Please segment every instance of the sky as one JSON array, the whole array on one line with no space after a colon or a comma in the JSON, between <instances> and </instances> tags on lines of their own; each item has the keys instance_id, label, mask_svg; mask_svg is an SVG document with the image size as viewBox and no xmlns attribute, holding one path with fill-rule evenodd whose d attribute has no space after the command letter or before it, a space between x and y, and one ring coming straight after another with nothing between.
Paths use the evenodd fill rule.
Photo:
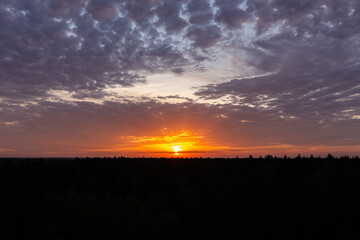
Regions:
<instances>
[{"instance_id":1,"label":"sky","mask_svg":"<svg viewBox=\"0 0 360 240\"><path fill-rule=\"evenodd\" d=\"M0 157L136 156L227 157L255 155L328 155L359 155L360 149L360 1L355 0L55 0L0 0Z\"/></svg>"}]
</instances>

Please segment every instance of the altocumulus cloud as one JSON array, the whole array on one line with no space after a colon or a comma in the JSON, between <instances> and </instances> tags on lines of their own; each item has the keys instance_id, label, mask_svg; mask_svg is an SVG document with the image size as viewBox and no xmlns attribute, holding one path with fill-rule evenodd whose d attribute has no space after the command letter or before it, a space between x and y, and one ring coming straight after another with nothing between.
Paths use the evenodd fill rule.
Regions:
<instances>
[{"instance_id":1,"label":"altocumulus cloud","mask_svg":"<svg viewBox=\"0 0 360 240\"><path fill-rule=\"evenodd\" d=\"M6 141L2 139L0 147L4 149L15 149L17 140L26 133L39 134L39 140L50 136L54 139L53 146L65 139L61 134L78 130L78 138L86 139L95 126L103 125L103 140L113 135L140 134L148 129L162 129L166 123L173 123L174 128L192 122L194 127L211 129L207 136L212 141L234 146L248 146L276 144L355 145L360 141L359 133L352 130L360 128L360 1L354 0L274 0L270 1L258 0L123 0L41 0L37 1L15 0L2 0L0 6L0 134L9 136ZM215 83L198 87L192 100L185 103L159 103L156 98L146 101L105 102L101 104L86 102L48 102L52 90L63 90L69 92L77 99L94 98L101 99L107 94L105 90L112 87L129 87L141 84L145 89L148 75L159 72L173 72L178 77L184 76L189 69L205 69L198 65L221 59L223 53L231 53L231 58L241 60L232 62L231 68L240 75L243 68L251 69L252 74L240 77L229 75ZM205 122L209 125L203 125L197 122Z\"/></svg>"},{"instance_id":2,"label":"altocumulus cloud","mask_svg":"<svg viewBox=\"0 0 360 240\"><path fill-rule=\"evenodd\" d=\"M189 60L183 51L175 46L176 42L167 37L167 32L175 34L187 25L179 16L181 3L172 4L168 1L156 4L151 1L143 1L137 4L132 1L85 1L81 0L67 1L0 1L0 22L1 26L0 41L1 61L0 59L1 96L12 97L33 97L45 95L48 90L89 91L99 90L116 85L128 86L145 82L145 77L136 73L138 70L152 71L186 64ZM159 26L164 26L166 32L159 33Z\"/></svg>"},{"instance_id":3,"label":"altocumulus cloud","mask_svg":"<svg viewBox=\"0 0 360 240\"><path fill-rule=\"evenodd\" d=\"M242 106L250 106L265 114L270 113L284 119L298 119L311 122L330 129L346 124L358 127L358 117L360 113L360 69L360 42L359 30L357 26L360 22L360 5L358 1L248 1L248 8L256 17L255 29L257 34L250 46L241 41L234 40L233 44L245 52L244 62L258 70L259 75L252 77L234 78L228 82L208 85L198 89L196 94L205 99L215 99L223 97L228 97L232 99L233 103Z\"/></svg>"}]
</instances>

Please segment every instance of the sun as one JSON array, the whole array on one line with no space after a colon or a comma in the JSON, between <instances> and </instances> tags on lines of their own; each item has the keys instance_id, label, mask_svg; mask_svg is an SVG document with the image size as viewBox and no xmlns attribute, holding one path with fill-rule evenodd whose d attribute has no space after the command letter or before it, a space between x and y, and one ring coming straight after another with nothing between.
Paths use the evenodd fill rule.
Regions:
<instances>
[{"instance_id":1,"label":"sun","mask_svg":"<svg viewBox=\"0 0 360 240\"><path fill-rule=\"evenodd\" d=\"M174 153L176 154L174 155L178 155L178 152L182 150L182 146L177 145L175 146L171 146L171 148L172 148Z\"/></svg>"}]
</instances>

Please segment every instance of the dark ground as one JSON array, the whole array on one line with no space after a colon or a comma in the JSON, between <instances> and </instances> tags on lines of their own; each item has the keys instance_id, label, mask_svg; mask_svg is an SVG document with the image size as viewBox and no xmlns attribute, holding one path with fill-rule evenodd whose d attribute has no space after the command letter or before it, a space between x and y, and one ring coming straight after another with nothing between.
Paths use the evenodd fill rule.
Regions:
<instances>
[{"instance_id":1,"label":"dark ground","mask_svg":"<svg viewBox=\"0 0 360 240\"><path fill-rule=\"evenodd\" d=\"M335 237L342 239L359 239L360 220L360 158L334 158L330 156L322 159L314 158L279 159L275 158L251 159L151 159L106 158L61 160L51 159L0 159L0 239L215 239L268 238L272 236L309 239Z\"/></svg>"}]
</instances>

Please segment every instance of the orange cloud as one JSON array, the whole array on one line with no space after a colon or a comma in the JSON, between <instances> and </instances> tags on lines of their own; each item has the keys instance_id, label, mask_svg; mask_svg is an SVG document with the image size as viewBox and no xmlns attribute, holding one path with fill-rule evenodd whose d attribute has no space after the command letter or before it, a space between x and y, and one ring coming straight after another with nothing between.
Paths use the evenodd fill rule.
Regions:
<instances>
[{"instance_id":1,"label":"orange cloud","mask_svg":"<svg viewBox=\"0 0 360 240\"><path fill-rule=\"evenodd\" d=\"M206 141L204 136L196 135L192 131L188 130L184 130L175 132L168 132L166 128L161 131L163 135L155 136L131 136L121 137L121 141L124 143L120 146L115 146L114 148L98 149L94 149L90 151L99 152L133 152L145 154L159 155L166 154L172 154L184 156L191 156L196 153L202 153L213 152L226 149L229 147L223 147L215 146L210 143Z\"/></svg>"}]
</instances>

